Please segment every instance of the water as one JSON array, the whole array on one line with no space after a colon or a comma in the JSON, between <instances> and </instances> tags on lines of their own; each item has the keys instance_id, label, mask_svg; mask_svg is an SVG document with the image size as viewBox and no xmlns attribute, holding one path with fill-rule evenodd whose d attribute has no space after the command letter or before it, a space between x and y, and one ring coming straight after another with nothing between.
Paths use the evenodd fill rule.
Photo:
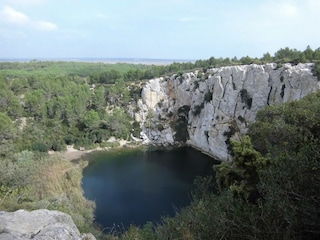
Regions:
<instances>
[{"instance_id":1,"label":"water","mask_svg":"<svg viewBox=\"0 0 320 240\"><path fill-rule=\"evenodd\" d=\"M156 222L160 221L161 216L173 216L176 209L178 209L189 204L191 200L190 191L192 190L194 178L197 176L213 175L213 159L191 148L179 148L171 150L155 150L151 151L133 150L126 150L122 149L115 152L95 152L88 156L90 163L88 167L84 169L83 178L83 189L87 198L96 202L96 222L104 228L110 228L118 225L125 228L133 224L141 226L149 221Z\"/></svg>"}]
</instances>

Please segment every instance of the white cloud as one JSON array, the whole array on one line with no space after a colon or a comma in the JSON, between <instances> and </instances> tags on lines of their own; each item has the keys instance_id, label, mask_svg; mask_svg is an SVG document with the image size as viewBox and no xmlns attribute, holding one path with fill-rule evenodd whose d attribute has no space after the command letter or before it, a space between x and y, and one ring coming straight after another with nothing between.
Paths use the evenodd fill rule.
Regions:
<instances>
[{"instance_id":1,"label":"white cloud","mask_svg":"<svg viewBox=\"0 0 320 240\"><path fill-rule=\"evenodd\" d=\"M51 22L41 21L36 21L35 23L34 21L34 26L39 29L41 30L50 31L57 30L57 25Z\"/></svg>"},{"instance_id":2,"label":"white cloud","mask_svg":"<svg viewBox=\"0 0 320 240\"><path fill-rule=\"evenodd\" d=\"M46 21L38 21L31 19L26 15L24 13L20 12L9 6L4 6L0 12L0 18L5 22L20 26L29 27L41 30L50 31L56 30L58 26L54 23Z\"/></svg>"},{"instance_id":3,"label":"white cloud","mask_svg":"<svg viewBox=\"0 0 320 240\"><path fill-rule=\"evenodd\" d=\"M30 20L29 19L26 15L20 12L19 12L12 8L8 6L5 6L0 12L0 14L2 18L4 21L16 24L23 25L27 24Z\"/></svg>"}]
</instances>

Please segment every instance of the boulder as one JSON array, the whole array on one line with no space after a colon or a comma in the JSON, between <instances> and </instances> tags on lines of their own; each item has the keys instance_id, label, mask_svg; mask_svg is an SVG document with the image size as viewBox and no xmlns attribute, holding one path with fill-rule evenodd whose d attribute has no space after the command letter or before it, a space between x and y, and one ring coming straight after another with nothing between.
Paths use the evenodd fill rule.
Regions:
<instances>
[{"instance_id":1,"label":"boulder","mask_svg":"<svg viewBox=\"0 0 320 240\"><path fill-rule=\"evenodd\" d=\"M73 222L70 215L57 211L52 211L45 209L41 209L39 210L30 211L22 210L18 210L14 212L10 212L0 211L0 239L3 240L48 240L52 239L56 240L60 239L65 240L95 240L95 237L91 234L85 234L81 235L75 224Z\"/></svg>"}]
</instances>

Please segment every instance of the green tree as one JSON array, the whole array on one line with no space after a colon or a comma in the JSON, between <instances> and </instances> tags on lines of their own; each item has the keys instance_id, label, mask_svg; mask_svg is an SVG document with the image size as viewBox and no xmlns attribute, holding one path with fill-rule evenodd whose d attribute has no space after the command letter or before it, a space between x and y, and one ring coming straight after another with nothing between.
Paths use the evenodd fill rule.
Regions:
<instances>
[{"instance_id":1,"label":"green tree","mask_svg":"<svg viewBox=\"0 0 320 240\"><path fill-rule=\"evenodd\" d=\"M311 61L315 58L313 58L314 56L313 57L314 53L314 52L309 45L308 45L306 49L304 50L302 54L304 54L304 55L307 61L308 59L309 63Z\"/></svg>"},{"instance_id":2,"label":"green tree","mask_svg":"<svg viewBox=\"0 0 320 240\"><path fill-rule=\"evenodd\" d=\"M270 62L272 62L272 57L270 53L268 52L266 53L265 53L261 59L261 61L269 63Z\"/></svg>"},{"instance_id":3,"label":"green tree","mask_svg":"<svg viewBox=\"0 0 320 240\"><path fill-rule=\"evenodd\" d=\"M130 134L131 127L130 120L127 115L122 109L118 108L116 108L115 110L114 108L112 115L111 115L106 118L106 120L108 127L111 131L112 135L118 138L127 139L129 138Z\"/></svg>"},{"instance_id":4,"label":"green tree","mask_svg":"<svg viewBox=\"0 0 320 240\"><path fill-rule=\"evenodd\" d=\"M83 122L83 123L85 126L89 131L95 129L99 127L100 119L99 115L96 111L92 110L90 110L84 115Z\"/></svg>"},{"instance_id":5,"label":"green tree","mask_svg":"<svg viewBox=\"0 0 320 240\"><path fill-rule=\"evenodd\" d=\"M100 86L95 89L92 95L92 108L97 111L102 112L104 109L106 102L106 95L104 86Z\"/></svg>"},{"instance_id":6,"label":"green tree","mask_svg":"<svg viewBox=\"0 0 320 240\"><path fill-rule=\"evenodd\" d=\"M33 117L37 120L39 121L46 117L46 108L45 104L46 100L45 98L42 90L38 89L39 90L36 90L29 92L26 93L24 99L25 110L28 114L28 116Z\"/></svg>"},{"instance_id":7,"label":"green tree","mask_svg":"<svg viewBox=\"0 0 320 240\"><path fill-rule=\"evenodd\" d=\"M29 86L28 82L27 81L27 80L19 78L14 78L16 79L12 79L10 83L10 89L16 94L22 94L26 91Z\"/></svg>"},{"instance_id":8,"label":"green tree","mask_svg":"<svg viewBox=\"0 0 320 240\"><path fill-rule=\"evenodd\" d=\"M226 189L231 191L237 197L239 196L252 202L256 201L259 196L257 189L257 185L259 182L259 172L263 170L267 165L268 161L266 158L262 157L260 153L256 151L253 147L249 136L244 136L242 140L238 142L234 140L231 140L233 148L234 155L233 159L231 163L223 162L215 167L217 183L221 191Z\"/></svg>"},{"instance_id":9,"label":"green tree","mask_svg":"<svg viewBox=\"0 0 320 240\"><path fill-rule=\"evenodd\" d=\"M120 79L118 80L117 80L115 84L107 88L107 99L108 103L118 106L122 106L128 104L130 100L130 93L128 88L124 80Z\"/></svg>"},{"instance_id":10,"label":"green tree","mask_svg":"<svg viewBox=\"0 0 320 240\"><path fill-rule=\"evenodd\" d=\"M320 60L320 47L316 49L313 54L313 60Z\"/></svg>"},{"instance_id":11,"label":"green tree","mask_svg":"<svg viewBox=\"0 0 320 240\"><path fill-rule=\"evenodd\" d=\"M241 63L244 64L249 65L247 64L252 64L253 60L253 59L248 56L244 57L243 56L240 60Z\"/></svg>"},{"instance_id":12,"label":"green tree","mask_svg":"<svg viewBox=\"0 0 320 240\"><path fill-rule=\"evenodd\" d=\"M12 96L10 100L9 107L8 105L7 112L8 116L9 116L13 119L17 119L21 117L22 117L23 113L23 109L17 96Z\"/></svg>"},{"instance_id":13,"label":"green tree","mask_svg":"<svg viewBox=\"0 0 320 240\"><path fill-rule=\"evenodd\" d=\"M18 134L17 129L14 125L12 121L7 115L8 114L2 113L0 111L0 160L1 162L1 158L8 158L13 154L15 141L17 140Z\"/></svg>"},{"instance_id":14,"label":"green tree","mask_svg":"<svg viewBox=\"0 0 320 240\"><path fill-rule=\"evenodd\" d=\"M15 132L15 129L13 124L10 118L4 113L1 113L0 111L0 143L5 140L8 139L12 138Z\"/></svg>"},{"instance_id":15,"label":"green tree","mask_svg":"<svg viewBox=\"0 0 320 240\"><path fill-rule=\"evenodd\" d=\"M250 125L248 133L253 140L254 146L257 150L264 154L269 153L275 156L287 152L293 153L298 151L305 145L318 140L320 135L320 111L319 113L320 105L320 93L318 92L309 95L299 101L292 101L280 106L267 107L258 113L256 118L256 122Z\"/></svg>"}]
</instances>

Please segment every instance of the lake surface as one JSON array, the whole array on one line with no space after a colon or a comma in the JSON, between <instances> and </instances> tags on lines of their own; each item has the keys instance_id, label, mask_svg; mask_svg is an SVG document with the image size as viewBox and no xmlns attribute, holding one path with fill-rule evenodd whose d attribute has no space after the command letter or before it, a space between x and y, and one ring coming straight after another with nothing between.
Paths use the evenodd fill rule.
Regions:
<instances>
[{"instance_id":1,"label":"lake surface","mask_svg":"<svg viewBox=\"0 0 320 240\"><path fill-rule=\"evenodd\" d=\"M109 152L94 152L87 157L90 162L89 166L84 169L83 176L83 189L87 198L96 202L96 222L104 228L108 229L114 226L119 226L125 228L133 224L141 226L149 221L158 222L161 220L161 216L168 215L173 216L176 209L179 209L189 204L191 200L190 192L193 188L193 182L196 176L214 175L212 166L216 162L211 158L194 149L185 147L169 150L150 150L146 151L134 149L121 149L117 151Z\"/></svg>"}]
</instances>

